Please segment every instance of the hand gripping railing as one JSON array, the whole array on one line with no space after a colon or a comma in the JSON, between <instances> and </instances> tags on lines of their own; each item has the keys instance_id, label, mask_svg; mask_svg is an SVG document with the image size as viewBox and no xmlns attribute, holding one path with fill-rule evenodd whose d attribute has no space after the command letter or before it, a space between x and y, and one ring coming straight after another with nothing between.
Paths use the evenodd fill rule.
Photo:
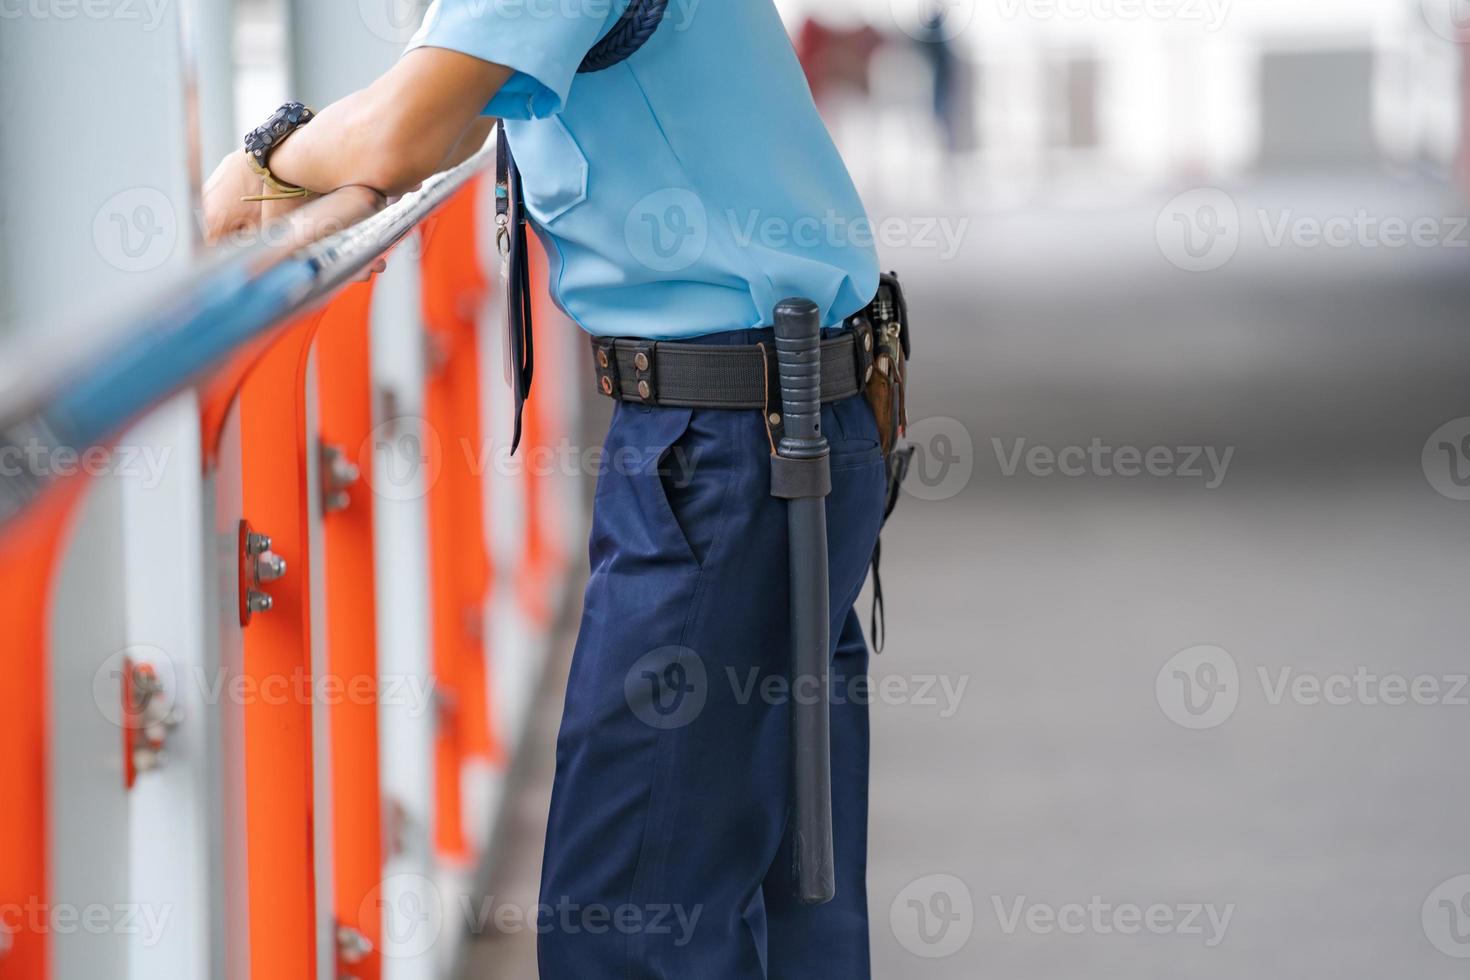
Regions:
<instances>
[{"instance_id":1,"label":"hand gripping railing","mask_svg":"<svg viewBox=\"0 0 1470 980\"><path fill-rule=\"evenodd\" d=\"M264 337L359 276L491 163L494 149L487 148L457 167L426 180L421 188L343 231L303 247L265 242L241 249L184 278L133 316L114 317L76 334L76 345L58 345L55 336L22 335L0 346L0 451L43 452L105 445L147 411L210 373L245 345ZM0 528L45 494L52 478L31 469L0 466ZM297 222L310 223L314 209L327 210L325 198L296 212Z\"/></svg>"}]
</instances>

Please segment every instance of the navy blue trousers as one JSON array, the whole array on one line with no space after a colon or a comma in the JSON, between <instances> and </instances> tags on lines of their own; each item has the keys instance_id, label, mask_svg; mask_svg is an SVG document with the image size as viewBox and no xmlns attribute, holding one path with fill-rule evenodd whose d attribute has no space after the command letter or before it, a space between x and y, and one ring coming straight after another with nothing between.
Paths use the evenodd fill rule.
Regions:
<instances>
[{"instance_id":1,"label":"navy blue trousers","mask_svg":"<svg viewBox=\"0 0 1470 980\"><path fill-rule=\"evenodd\" d=\"M824 427L832 447L833 491L828 503L834 694L832 733L837 898L825 907L803 908L793 897L790 833L788 576L786 504L769 496L769 440L759 412L617 405L597 490L590 547L591 571L560 731L538 915L540 976L547 980L863 980L870 976L866 875L868 767L867 650L855 605L880 528L886 479L873 412L860 396L823 408ZM724 343L769 339L769 332L745 331L707 338Z\"/></svg>"}]
</instances>

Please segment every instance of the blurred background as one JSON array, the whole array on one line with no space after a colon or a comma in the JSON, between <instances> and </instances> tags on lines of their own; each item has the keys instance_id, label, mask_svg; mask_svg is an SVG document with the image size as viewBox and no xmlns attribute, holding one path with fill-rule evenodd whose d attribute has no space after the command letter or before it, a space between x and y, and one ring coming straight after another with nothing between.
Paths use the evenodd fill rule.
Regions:
<instances>
[{"instance_id":1,"label":"blurred background","mask_svg":"<svg viewBox=\"0 0 1470 980\"><path fill-rule=\"evenodd\" d=\"M875 977L1463 977L1470 952L1470 693L1465 618L1470 546L1470 4L1450 0L779 0L816 98L867 203L885 268L897 269L909 289L914 346L909 406L916 470L884 540L887 650L874 660L870 898ZM0 93L8 129L0 148L0 317L7 331L69 343L88 312L129 301L198 261L197 182L244 130L289 96L319 105L370 81L410 37L422 11L415 3L197 0L179 14L193 47L178 55L178 24L117 46L118 21L30 18L0 27ZM560 692L539 687L484 890L509 906L533 906ZM534 935L490 928L466 943L464 977L534 977ZM140 214L136 187L155 187L172 208ZM117 133L169 157L109 152ZM672 0L675 18L720 0ZM0 385L25 369L0 363Z\"/></svg>"}]
</instances>

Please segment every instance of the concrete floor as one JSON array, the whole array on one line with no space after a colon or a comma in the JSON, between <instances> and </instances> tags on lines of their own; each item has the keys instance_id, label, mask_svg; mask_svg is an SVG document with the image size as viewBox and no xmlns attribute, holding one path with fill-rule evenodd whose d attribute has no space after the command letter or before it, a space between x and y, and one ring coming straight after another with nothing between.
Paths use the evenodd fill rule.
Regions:
<instances>
[{"instance_id":1,"label":"concrete floor","mask_svg":"<svg viewBox=\"0 0 1470 980\"><path fill-rule=\"evenodd\" d=\"M1245 221L1240 254L1217 272L1187 274L1164 260L1154 230L1166 194L1121 207L977 213L954 259L920 248L890 259L910 284L917 335L911 411L929 466L884 539L890 644L872 672L892 685L874 709L870 894L875 976L911 980L984 977L1460 978L1470 951L1470 884L1450 880L1470 872L1469 689L1456 689L1470 665L1463 622L1470 588L1470 505L1435 492L1420 456L1441 423L1470 414L1470 248L1272 248L1255 226L1257 214L1457 215L1465 206L1441 188L1371 178L1265 182L1232 190ZM1231 460L1216 488L1193 476L1066 476L1008 466L1021 447L1203 447ZM520 795L511 859L495 889L532 901L550 755L543 743L532 787ZM467 976L524 980L535 973L525 934L477 941ZM1182 680L1217 684L1213 711L1190 714ZM1386 704L1401 692L1391 674L1419 684L1422 703ZM1312 703L1319 682L1346 704ZM555 692L548 693L545 734L554 732Z\"/></svg>"}]
</instances>

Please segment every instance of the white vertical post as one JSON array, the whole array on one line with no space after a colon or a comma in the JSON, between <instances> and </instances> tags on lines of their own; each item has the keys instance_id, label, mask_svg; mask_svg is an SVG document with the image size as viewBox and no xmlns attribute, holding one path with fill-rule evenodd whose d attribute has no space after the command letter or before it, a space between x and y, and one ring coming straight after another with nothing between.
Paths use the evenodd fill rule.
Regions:
<instances>
[{"instance_id":1,"label":"white vertical post","mask_svg":"<svg viewBox=\"0 0 1470 980\"><path fill-rule=\"evenodd\" d=\"M123 661L146 648L168 649L167 659L187 665L199 650L200 603L179 600L198 579L197 470L178 454L155 494L120 471L128 462L119 455L90 489L65 555L50 617L51 879L57 903L78 907L137 908L163 931L78 930L53 934L54 975L60 978L125 975L198 976L200 936L185 904L196 898L183 883L198 880L197 789L187 783L199 766L198 745L174 748L179 768L135 796L124 784ZM0 317L16 331L41 332L56 344L84 344L79 329L91 315L118 308L170 278L187 264L197 233L188 109L190 75L177 3L12 4L0 28L0 81L7 132L27 135L0 141ZM131 449L198 446L189 407L178 407L124 439ZM177 603L170 617L160 615L160 593ZM182 507L160 516L164 498Z\"/></svg>"},{"instance_id":2,"label":"white vertical post","mask_svg":"<svg viewBox=\"0 0 1470 980\"><path fill-rule=\"evenodd\" d=\"M128 650L125 599L120 585L124 569L123 496L118 481L103 479L91 486L79 506L68 548L60 566L50 618L50 659L48 707L49 874L51 890L50 921L80 924L87 908L120 909L130 903L128 796L124 780L124 707L122 678ZM52 976L64 980L111 975L128 956L128 939L111 919L109 929L52 929Z\"/></svg>"},{"instance_id":3,"label":"white vertical post","mask_svg":"<svg viewBox=\"0 0 1470 980\"><path fill-rule=\"evenodd\" d=\"M130 796L131 897L147 913L157 908L166 912L166 927L159 932L143 919L144 930L130 937L129 978L208 976L211 915L219 901L209 879L209 854L220 846L222 836L211 809L211 784L218 762L210 732L223 692L209 666L214 660L207 645L199 406L191 391L158 409L123 438L130 472L122 476L122 511L127 577L128 634L135 661L153 665L164 685L164 701L175 709L178 727L169 734L165 755L158 769L140 773Z\"/></svg>"},{"instance_id":4,"label":"white vertical post","mask_svg":"<svg viewBox=\"0 0 1470 980\"><path fill-rule=\"evenodd\" d=\"M235 83L234 22L236 10L235 0L188 0L186 7L189 16L188 35L196 77L196 99L198 127L198 147L202 172L205 177L224 155L239 147L244 129L235 115Z\"/></svg>"},{"instance_id":5,"label":"white vertical post","mask_svg":"<svg viewBox=\"0 0 1470 980\"><path fill-rule=\"evenodd\" d=\"M372 369L376 403L371 486L377 495L374 518L380 676L427 679L432 677L427 514L425 504L429 475L424 466L424 371L418 268L413 262L394 261L378 280L372 314ZM387 844L382 895L384 980L428 980L436 975L434 953L439 937L423 931L443 929L448 905L435 884L433 841L433 766L436 713L431 706L399 698L379 707L380 770Z\"/></svg>"},{"instance_id":6,"label":"white vertical post","mask_svg":"<svg viewBox=\"0 0 1470 980\"><path fill-rule=\"evenodd\" d=\"M5 227L5 245L0 257L0 319L18 322L22 329L47 329L58 344L68 342L79 325L78 307L105 311L146 289L187 262L195 230L186 120L187 80L178 4L154 3L28 4L8 7L0 31L0 92L4 92L6 139L0 142L0 223Z\"/></svg>"}]
</instances>

